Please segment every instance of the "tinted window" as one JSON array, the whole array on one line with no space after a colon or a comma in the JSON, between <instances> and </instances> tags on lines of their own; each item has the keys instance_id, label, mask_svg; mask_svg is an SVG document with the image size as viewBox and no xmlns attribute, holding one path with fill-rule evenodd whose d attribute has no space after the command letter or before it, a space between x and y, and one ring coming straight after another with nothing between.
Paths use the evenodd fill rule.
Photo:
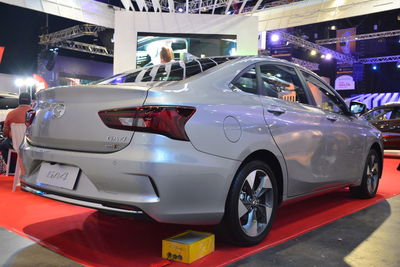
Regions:
<instances>
[{"instance_id":1,"label":"tinted window","mask_svg":"<svg viewBox=\"0 0 400 267\"><path fill-rule=\"evenodd\" d=\"M19 104L17 103L19 102L18 98L0 97L0 109L12 109L18 107Z\"/></svg>"},{"instance_id":2,"label":"tinted window","mask_svg":"<svg viewBox=\"0 0 400 267\"><path fill-rule=\"evenodd\" d=\"M202 70L200 64L196 59L185 64L186 76L187 77L189 77L197 74L201 72Z\"/></svg>"},{"instance_id":3,"label":"tinted window","mask_svg":"<svg viewBox=\"0 0 400 267\"><path fill-rule=\"evenodd\" d=\"M400 119L400 108L398 108L394 110L390 119Z\"/></svg>"},{"instance_id":4,"label":"tinted window","mask_svg":"<svg viewBox=\"0 0 400 267\"><path fill-rule=\"evenodd\" d=\"M312 75L308 73L301 71L306 81L308 87L315 101L316 106L324 110L325 110L337 113L343 113L346 109L345 104L334 94L332 90L321 81Z\"/></svg>"},{"instance_id":5,"label":"tinted window","mask_svg":"<svg viewBox=\"0 0 400 267\"><path fill-rule=\"evenodd\" d=\"M364 115L364 117L368 120L376 121L381 120L386 120L391 119L393 118L394 119L395 115L393 111L394 110L390 109L380 108L382 109L377 109L369 112Z\"/></svg>"},{"instance_id":6,"label":"tinted window","mask_svg":"<svg viewBox=\"0 0 400 267\"><path fill-rule=\"evenodd\" d=\"M242 74L237 78L236 78L232 84L237 88L245 92L251 93L253 94L257 94L257 78L255 66Z\"/></svg>"},{"instance_id":7,"label":"tinted window","mask_svg":"<svg viewBox=\"0 0 400 267\"><path fill-rule=\"evenodd\" d=\"M288 101L293 102L308 103L306 95L299 78L296 73L295 69L291 67L287 66L279 65L266 64L264 65L260 65L260 74L262 83L261 94L267 96L279 98Z\"/></svg>"}]
</instances>

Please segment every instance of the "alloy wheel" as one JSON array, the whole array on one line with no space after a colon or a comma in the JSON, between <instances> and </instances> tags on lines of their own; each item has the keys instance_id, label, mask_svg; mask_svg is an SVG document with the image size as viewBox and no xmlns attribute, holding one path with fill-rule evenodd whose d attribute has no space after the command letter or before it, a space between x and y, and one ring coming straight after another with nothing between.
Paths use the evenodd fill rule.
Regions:
<instances>
[{"instance_id":1,"label":"alloy wheel","mask_svg":"<svg viewBox=\"0 0 400 267\"><path fill-rule=\"evenodd\" d=\"M238 204L238 214L241 227L245 234L252 237L260 235L266 228L271 218L273 209L274 197L273 187L270 178L265 171L258 169L251 172L245 179L241 188Z\"/></svg>"},{"instance_id":2,"label":"alloy wheel","mask_svg":"<svg viewBox=\"0 0 400 267\"><path fill-rule=\"evenodd\" d=\"M379 175L379 164L375 155L373 154L371 154L369 159L366 171L367 181L367 189L369 193L371 193L375 192L378 183Z\"/></svg>"}]
</instances>

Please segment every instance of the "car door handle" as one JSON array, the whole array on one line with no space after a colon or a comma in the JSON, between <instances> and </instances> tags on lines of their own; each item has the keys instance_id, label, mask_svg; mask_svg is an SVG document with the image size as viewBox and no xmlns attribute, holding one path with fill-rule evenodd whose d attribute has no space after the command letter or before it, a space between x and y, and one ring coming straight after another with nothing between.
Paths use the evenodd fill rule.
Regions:
<instances>
[{"instance_id":1,"label":"car door handle","mask_svg":"<svg viewBox=\"0 0 400 267\"><path fill-rule=\"evenodd\" d=\"M271 113L282 114L286 112L286 110L280 107L276 106L269 106L267 109L267 111Z\"/></svg>"},{"instance_id":2,"label":"car door handle","mask_svg":"<svg viewBox=\"0 0 400 267\"><path fill-rule=\"evenodd\" d=\"M333 122L337 120L338 119L337 116L332 115L328 115L327 118L329 120Z\"/></svg>"}]
</instances>

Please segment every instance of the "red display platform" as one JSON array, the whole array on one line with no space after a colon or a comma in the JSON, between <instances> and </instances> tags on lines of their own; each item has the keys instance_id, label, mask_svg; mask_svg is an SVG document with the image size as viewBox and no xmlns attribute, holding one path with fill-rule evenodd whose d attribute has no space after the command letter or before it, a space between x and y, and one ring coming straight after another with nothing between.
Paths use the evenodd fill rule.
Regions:
<instances>
[{"instance_id":1,"label":"red display platform","mask_svg":"<svg viewBox=\"0 0 400 267\"><path fill-rule=\"evenodd\" d=\"M213 227L199 227L176 225L160 224L104 215L91 209L79 207L50 200L21 191L11 192L12 182L12 177L0 176L0 226L6 228L31 239L50 249L88 266L160 266L169 265L169 261L163 261L161 257L161 240L189 229L204 231L212 231ZM278 212L277 218L269 235L261 244L248 248L238 248L217 240L215 252L195 262L190 266L223 266L260 251L286 241L328 223L396 195L400 194L400 172L396 170L400 162L400 158L386 158L384 170L377 197L369 200L360 200L351 198L348 190L343 190L316 197L281 207ZM174 266L187 266L186 264L170 263Z\"/></svg>"}]
</instances>

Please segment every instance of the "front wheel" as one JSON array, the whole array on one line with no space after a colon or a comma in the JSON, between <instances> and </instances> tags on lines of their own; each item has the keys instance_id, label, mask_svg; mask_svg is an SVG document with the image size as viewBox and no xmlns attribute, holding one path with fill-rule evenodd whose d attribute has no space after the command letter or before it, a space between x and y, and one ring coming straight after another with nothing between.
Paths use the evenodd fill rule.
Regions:
<instances>
[{"instance_id":1,"label":"front wheel","mask_svg":"<svg viewBox=\"0 0 400 267\"><path fill-rule=\"evenodd\" d=\"M360 186L350 187L350 191L352 195L358 198L366 199L375 197L378 188L379 182L379 176L381 172L380 169L381 168L378 153L372 149L369 153L365 165L362 181Z\"/></svg>"},{"instance_id":2,"label":"front wheel","mask_svg":"<svg viewBox=\"0 0 400 267\"><path fill-rule=\"evenodd\" d=\"M236 175L230 189L227 200L225 214L222 223L225 232L233 243L240 246L249 246L254 245L262 241L270 230L275 216L278 204L278 193L276 180L274 174L266 163L259 161L251 161L245 165Z\"/></svg>"}]
</instances>

